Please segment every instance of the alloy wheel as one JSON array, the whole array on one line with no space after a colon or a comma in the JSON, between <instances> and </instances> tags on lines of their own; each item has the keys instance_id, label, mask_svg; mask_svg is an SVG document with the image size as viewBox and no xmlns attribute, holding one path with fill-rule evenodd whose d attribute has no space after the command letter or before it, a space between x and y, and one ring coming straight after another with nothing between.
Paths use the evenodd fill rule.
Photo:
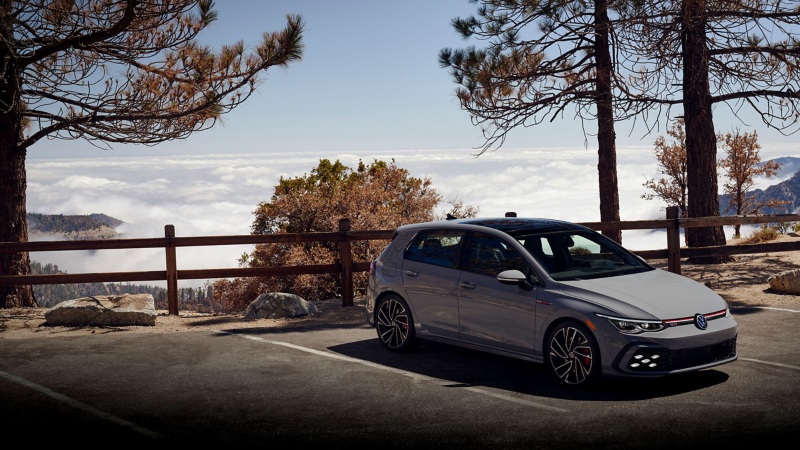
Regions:
<instances>
[{"instance_id":1,"label":"alloy wheel","mask_svg":"<svg viewBox=\"0 0 800 450\"><path fill-rule=\"evenodd\" d=\"M549 346L549 355L551 366L557 377L567 384L574 385L583 384L591 374L593 359L592 349L589 341L579 329L567 326L556 331L551 338Z\"/></svg>"},{"instance_id":2,"label":"alloy wheel","mask_svg":"<svg viewBox=\"0 0 800 450\"><path fill-rule=\"evenodd\" d=\"M404 305L392 297L381 303L377 316L377 321L378 333L381 339L386 346L393 349L398 349L405 343L408 338L409 328L409 316Z\"/></svg>"}]
</instances>

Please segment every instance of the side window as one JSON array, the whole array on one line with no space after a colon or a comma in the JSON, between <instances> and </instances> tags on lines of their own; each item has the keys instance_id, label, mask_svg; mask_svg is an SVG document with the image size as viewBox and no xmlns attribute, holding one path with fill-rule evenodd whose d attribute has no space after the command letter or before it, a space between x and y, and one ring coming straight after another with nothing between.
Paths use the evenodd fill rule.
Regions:
<instances>
[{"instance_id":1,"label":"side window","mask_svg":"<svg viewBox=\"0 0 800 450\"><path fill-rule=\"evenodd\" d=\"M423 245L427 237L428 233L427 231L423 231L418 233L409 245L406 250L404 256L405 259L413 261L421 261L422 255Z\"/></svg>"},{"instance_id":2,"label":"side window","mask_svg":"<svg viewBox=\"0 0 800 450\"><path fill-rule=\"evenodd\" d=\"M423 249L421 262L429 264L452 268L458 268L464 232L455 230L434 230L429 232L423 244Z\"/></svg>"},{"instance_id":3,"label":"side window","mask_svg":"<svg viewBox=\"0 0 800 450\"><path fill-rule=\"evenodd\" d=\"M507 270L518 270L524 273L528 273L528 264L521 255L508 244L499 238L487 234L479 233L474 233L469 242L469 246L467 250L467 263L466 270L476 273L495 277L500 273Z\"/></svg>"}]
</instances>

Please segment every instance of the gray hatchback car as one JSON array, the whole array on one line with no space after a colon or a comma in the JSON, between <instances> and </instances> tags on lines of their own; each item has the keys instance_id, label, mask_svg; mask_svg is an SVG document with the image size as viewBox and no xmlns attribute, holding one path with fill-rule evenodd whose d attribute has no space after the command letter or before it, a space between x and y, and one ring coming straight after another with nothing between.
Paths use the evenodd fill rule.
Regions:
<instances>
[{"instance_id":1,"label":"gray hatchback car","mask_svg":"<svg viewBox=\"0 0 800 450\"><path fill-rule=\"evenodd\" d=\"M651 267L642 259L597 232L577 224L547 219L494 218L450 220L399 227L391 243L370 267L367 314L385 348L400 352L411 348L418 337L546 364L559 381L570 386L581 386L602 375L622 377L652 377L699 370L735 361L738 326L725 301L706 286L684 277Z\"/></svg>"}]
</instances>

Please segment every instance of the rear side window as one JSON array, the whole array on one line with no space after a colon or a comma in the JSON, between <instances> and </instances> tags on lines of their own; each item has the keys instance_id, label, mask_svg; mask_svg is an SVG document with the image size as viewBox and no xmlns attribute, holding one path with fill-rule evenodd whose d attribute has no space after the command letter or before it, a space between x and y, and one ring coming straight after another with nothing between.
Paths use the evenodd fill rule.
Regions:
<instances>
[{"instance_id":1,"label":"rear side window","mask_svg":"<svg viewBox=\"0 0 800 450\"><path fill-rule=\"evenodd\" d=\"M444 267L453 268L458 267L463 239L463 232L455 230L430 230L419 233L412 241L409 245L405 253L405 259Z\"/></svg>"},{"instance_id":2,"label":"rear side window","mask_svg":"<svg viewBox=\"0 0 800 450\"><path fill-rule=\"evenodd\" d=\"M405 259L413 261L421 261L422 255L423 245L427 237L428 233L427 231L423 231L418 233L406 249L404 257Z\"/></svg>"}]
</instances>

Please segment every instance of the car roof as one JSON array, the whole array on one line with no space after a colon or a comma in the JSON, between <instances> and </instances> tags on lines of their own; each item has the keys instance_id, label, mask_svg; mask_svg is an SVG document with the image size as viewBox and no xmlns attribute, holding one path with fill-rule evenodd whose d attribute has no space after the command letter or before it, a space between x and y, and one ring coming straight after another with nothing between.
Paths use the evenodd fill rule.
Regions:
<instances>
[{"instance_id":1,"label":"car roof","mask_svg":"<svg viewBox=\"0 0 800 450\"><path fill-rule=\"evenodd\" d=\"M584 231L592 229L574 223L551 219L535 218L500 217L496 218L476 218L447 220L408 225L400 228L429 228L433 227L450 228L462 228L457 225L469 225L494 229L512 235L522 232L528 233L532 232L537 233L543 232L564 231Z\"/></svg>"}]
</instances>

